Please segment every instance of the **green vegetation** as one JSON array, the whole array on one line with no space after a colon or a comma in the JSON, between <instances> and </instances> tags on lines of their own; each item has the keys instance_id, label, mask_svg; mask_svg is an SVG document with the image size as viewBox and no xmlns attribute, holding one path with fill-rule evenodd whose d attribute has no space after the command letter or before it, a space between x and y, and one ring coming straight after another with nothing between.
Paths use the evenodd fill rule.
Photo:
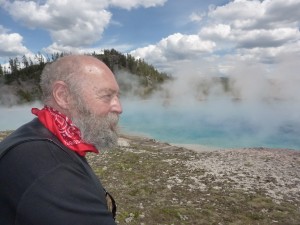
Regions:
<instances>
[{"instance_id":1,"label":"green vegetation","mask_svg":"<svg viewBox=\"0 0 300 225\"><path fill-rule=\"evenodd\" d=\"M118 74L117 78L121 89L122 94L125 94L133 89L139 91L135 91L134 94L143 97L147 97L156 90L159 89L161 84L168 79L172 78L165 73L158 72L153 66L148 64L143 59L136 59L129 54L125 55L113 49L109 50L104 50L103 54L91 54L101 60L116 74ZM41 91L39 86L40 76L45 64L54 61L66 54L60 54L56 53L45 59L41 54L37 54L34 59L23 56L22 59L17 58L9 59L9 68L6 68L0 64L0 87L5 85L10 86L11 94L17 96L18 101L13 104L19 104L39 100L41 96ZM124 79L123 74L125 73L130 76L129 81L125 82L128 78ZM0 103L5 104L5 102L1 102L1 95L0 97ZM138 81L136 82L130 82L130 80ZM132 85L138 86L136 88Z\"/></svg>"},{"instance_id":2,"label":"green vegetation","mask_svg":"<svg viewBox=\"0 0 300 225\"><path fill-rule=\"evenodd\" d=\"M232 173L221 178L228 182L217 182L217 178L211 175L204 169L199 168L191 170L187 165L198 160L206 160L215 159L218 153L208 152L198 153L164 143L160 143L150 139L133 137L129 139L130 146L120 147L112 151L102 152L100 156L90 154L88 160L106 188L115 198L118 204L117 224L148 225L219 225L267 225L274 224L287 225L299 224L300 218L299 210L300 202L299 198L284 198L279 202L266 194L266 190L253 188L248 191L238 188L230 179L240 170L232 166ZM197 182L195 178L201 178L201 183ZM299 159L295 157L295 162Z\"/></svg>"}]
</instances>

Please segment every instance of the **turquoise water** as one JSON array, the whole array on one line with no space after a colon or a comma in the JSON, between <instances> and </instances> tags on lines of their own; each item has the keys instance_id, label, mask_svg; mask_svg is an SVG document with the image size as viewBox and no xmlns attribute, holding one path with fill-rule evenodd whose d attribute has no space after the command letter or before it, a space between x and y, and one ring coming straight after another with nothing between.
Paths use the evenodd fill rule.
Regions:
<instances>
[{"instance_id":1,"label":"turquoise water","mask_svg":"<svg viewBox=\"0 0 300 225\"><path fill-rule=\"evenodd\" d=\"M149 137L162 141L173 143L186 144L196 144L217 147L228 147L232 148L249 147L287 148L300 150L300 104L296 102L283 102L279 101L269 102L247 101L249 102L236 102L224 99L215 99L213 100L198 102L186 100L178 103L173 103L167 104L161 101L122 100L123 110L120 122L121 130L128 133L143 135ZM18 106L10 108L0 108L0 130L12 130L29 121L35 117L30 113L31 107L40 107L39 103L25 106Z\"/></svg>"},{"instance_id":2,"label":"turquoise water","mask_svg":"<svg viewBox=\"0 0 300 225\"><path fill-rule=\"evenodd\" d=\"M183 144L196 144L214 147L238 148L245 147L262 147L295 149L300 150L300 121L298 105L288 102L236 102L228 100L211 100L200 102L184 102L167 105L167 106L154 101L127 101L123 102L123 107L124 111L121 117L121 128L126 132L144 135L162 141Z\"/></svg>"},{"instance_id":3,"label":"turquoise water","mask_svg":"<svg viewBox=\"0 0 300 225\"><path fill-rule=\"evenodd\" d=\"M32 103L34 104L23 105L8 107L0 106L0 129L1 131L10 130L14 130L25 123L29 122L30 121L35 117L31 112L31 108L35 107L40 108L42 107L40 103Z\"/></svg>"}]
</instances>

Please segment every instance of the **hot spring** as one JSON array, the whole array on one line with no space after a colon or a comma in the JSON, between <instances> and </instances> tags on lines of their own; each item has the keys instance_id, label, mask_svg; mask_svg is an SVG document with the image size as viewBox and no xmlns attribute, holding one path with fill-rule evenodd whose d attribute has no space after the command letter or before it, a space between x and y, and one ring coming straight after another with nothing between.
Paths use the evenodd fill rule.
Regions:
<instances>
[{"instance_id":1,"label":"hot spring","mask_svg":"<svg viewBox=\"0 0 300 225\"><path fill-rule=\"evenodd\" d=\"M122 99L123 113L120 119L120 124L121 132L149 137L161 141L180 144L196 144L214 147L231 148L254 147L284 148L300 150L300 117L298 104L284 101L261 102L257 101L235 101L217 98L206 101L190 101L187 99L184 101L173 103L164 102L159 100L134 100ZM41 107L39 103L34 105L18 106L7 108L1 107L0 112L0 130L12 130L35 117L30 113L31 107Z\"/></svg>"},{"instance_id":2,"label":"hot spring","mask_svg":"<svg viewBox=\"0 0 300 225\"><path fill-rule=\"evenodd\" d=\"M125 132L139 134L161 141L182 144L196 144L214 147L231 148L256 147L281 148L300 149L300 118L298 108L296 103L275 101L273 102L243 101L244 102L221 99L212 99L208 101L186 101L174 104L166 105L153 100L147 101L124 101L123 106L123 113L121 119L121 127Z\"/></svg>"}]
</instances>

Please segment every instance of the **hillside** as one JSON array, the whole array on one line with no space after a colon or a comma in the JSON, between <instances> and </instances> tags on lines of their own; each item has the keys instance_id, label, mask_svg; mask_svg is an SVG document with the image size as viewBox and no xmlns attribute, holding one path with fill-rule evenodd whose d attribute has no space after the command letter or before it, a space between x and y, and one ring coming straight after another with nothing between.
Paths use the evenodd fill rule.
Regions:
<instances>
[{"instance_id":1,"label":"hillside","mask_svg":"<svg viewBox=\"0 0 300 225\"><path fill-rule=\"evenodd\" d=\"M42 56L36 56L34 60L25 57L24 55L21 60L17 58L9 60L9 68L6 68L0 65L0 105L5 105L10 106L35 101L41 99L41 91L39 85L40 76L45 64L51 62L64 55L65 54L55 54L45 60ZM130 94L144 98L150 95L156 90L160 89L162 83L172 78L165 73L160 72L151 65L147 64L144 60L135 58L130 55L125 55L113 49L109 50L105 50L102 54L91 54L101 60L113 71L120 86L121 91L123 95L128 95ZM38 63L33 63L34 61Z\"/></svg>"}]
</instances>

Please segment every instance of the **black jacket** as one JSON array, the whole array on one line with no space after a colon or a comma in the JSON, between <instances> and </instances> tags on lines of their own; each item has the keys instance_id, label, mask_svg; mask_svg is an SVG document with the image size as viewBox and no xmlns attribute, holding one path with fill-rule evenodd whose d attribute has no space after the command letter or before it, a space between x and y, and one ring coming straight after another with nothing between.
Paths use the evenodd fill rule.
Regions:
<instances>
[{"instance_id":1,"label":"black jacket","mask_svg":"<svg viewBox=\"0 0 300 225\"><path fill-rule=\"evenodd\" d=\"M112 215L108 210L105 196L105 192L101 184L84 157L81 157L61 144L57 138L36 119L24 125L18 129L0 143L0 225L115 225Z\"/></svg>"}]
</instances>

